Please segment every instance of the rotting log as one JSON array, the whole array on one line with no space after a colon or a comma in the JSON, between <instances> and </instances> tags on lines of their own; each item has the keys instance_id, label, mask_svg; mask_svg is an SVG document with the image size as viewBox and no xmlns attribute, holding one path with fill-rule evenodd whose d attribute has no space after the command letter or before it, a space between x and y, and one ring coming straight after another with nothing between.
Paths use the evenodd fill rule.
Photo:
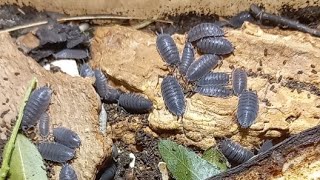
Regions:
<instances>
[{"instance_id":1,"label":"rotting log","mask_svg":"<svg viewBox=\"0 0 320 180\"><path fill-rule=\"evenodd\" d=\"M267 151L263 153L257 155L252 158L246 162L225 172L210 178L208 180L231 179L275 179L281 177L287 179L319 179L320 177L319 171L320 167L320 125L314 127L290 137L276 145Z\"/></svg>"},{"instance_id":2,"label":"rotting log","mask_svg":"<svg viewBox=\"0 0 320 180\"><path fill-rule=\"evenodd\" d=\"M197 94L190 98L186 98L187 106L183 125L165 108L161 94L160 85L162 80L159 76L165 76L168 72L163 61L157 51L155 43L157 35L121 26L97 27L92 43L92 58L90 62L93 66L101 69L108 74L110 80L120 87L126 90L143 94L153 101L155 108L149 116L149 127L163 137L168 132L172 132L169 136L179 143L190 146L196 146L203 149L208 148L216 143L216 138L229 137L247 147L257 147L265 139L271 139L284 138L315 126L319 124L319 114L320 100L319 95L320 73L312 73L320 71L319 51L320 43L319 39L304 33L293 31L283 34L284 31L277 29L271 32L249 23L247 23L240 29L235 30L226 28L227 39L236 47L233 55L224 58L222 66L213 71L218 72L231 72L230 66L239 67L244 66L249 74L248 83L248 88L258 92L259 100L259 114L254 124L245 132L238 128L234 114L237 107L238 97L232 97L226 99L202 96ZM127 135L118 137L125 142L133 142L134 131L122 129L119 134ZM185 35L174 34L173 37L181 53L185 40ZM182 125L185 131L186 137L182 131ZM139 127L132 124L128 127ZM302 75L297 71L303 71Z\"/></svg>"}]
</instances>

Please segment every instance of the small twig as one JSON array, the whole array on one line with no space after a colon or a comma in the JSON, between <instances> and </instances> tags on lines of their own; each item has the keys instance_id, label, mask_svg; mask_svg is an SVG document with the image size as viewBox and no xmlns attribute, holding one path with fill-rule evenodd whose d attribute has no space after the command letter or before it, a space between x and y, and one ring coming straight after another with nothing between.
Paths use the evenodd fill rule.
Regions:
<instances>
[{"instance_id":1,"label":"small twig","mask_svg":"<svg viewBox=\"0 0 320 180\"><path fill-rule=\"evenodd\" d=\"M147 20L146 18L136 17L127 17L121 16L103 15L93 15L91 16L82 16L66 17L57 19L57 22L73 21L86 20L109 19L118 20ZM23 25L21 25L9 28L2 30L0 30L0 33L10 32L22 29L34 27L46 24L49 22L47 21L38 21L40 22L31 23ZM161 20L154 19L149 21L155 22L153 21L157 22L173 24L173 21Z\"/></svg>"},{"instance_id":2,"label":"small twig","mask_svg":"<svg viewBox=\"0 0 320 180\"><path fill-rule=\"evenodd\" d=\"M141 29L149 25L155 21L149 20L145 20L147 21L144 21L135 25L132 26L133 28L139 30L137 29Z\"/></svg>"},{"instance_id":3,"label":"small twig","mask_svg":"<svg viewBox=\"0 0 320 180\"><path fill-rule=\"evenodd\" d=\"M255 4L252 4L250 7L251 12L258 18L262 21L263 20L267 20L276 24L293 29L298 30L303 32L308 33L315 36L320 37L320 31L316 29L313 29L305 25L300 23L297 21L291 20L287 18L279 16L278 16L268 13L265 12Z\"/></svg>"}]
</instances>

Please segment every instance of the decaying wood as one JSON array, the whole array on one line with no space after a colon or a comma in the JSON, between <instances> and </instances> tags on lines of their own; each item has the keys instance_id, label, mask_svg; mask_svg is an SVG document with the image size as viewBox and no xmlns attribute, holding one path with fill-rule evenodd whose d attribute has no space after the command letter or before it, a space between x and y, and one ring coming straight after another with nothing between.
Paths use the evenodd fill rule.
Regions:
<instances>
[{"instance_id":1,"label":"decaying wood","mask_svg":"<svg viewBox=\"0 0 320 180\"><path fill-rule=\"evenodd\" d=\"M315 71L320 72L319 50L320 39L301 32L292 32L282 35L279 30L272 33L267 32L252 24L246 23L241 30L226 29L226 37L235 47L234 55L224 57L222 66L213 71L218 72L232 72L231 67L244 67L249 75L247 87L257 92L259 99L259 114L254 124L245 132L238 128L237 122L234 116L239 99L235 96L227 99L202 96L198 94L186 99L187 105L183 120L183 125L165 108L159 85L163 79L158 77L168 75L167 69L156 48L156 35L121 26L103 27L97 28L92 43L92 66L100 68L109 75L110 80L127 90L143 94L153 101L155 108L149 116L149 128L163 136L162 131L172 132L171 137L180 143L199 147L203 149L208 148L216 143L215 138L229 137L247 147L257 147L263 139L272 139L295 134L319 124L319 110L320 100L319 95L320 73L312 73ZM175 34L173 37L181 53L185 42L185 36ZM130 137L134 137L134 133L128 130L124 133L122 127L118 134L127 134L119 137L126 142L132 142ZM183 134L182 125L186 133L187 137ZM131 123L128 127L137 127ZM302 74L296 73L303 70Z\"/></svg>"},{"instance_id":2,"label":"decaying wood","mask_svg":"<svg viewBox=\"0 0 320 180\"><path fill-rule=\"evenodd\" d=\"M320 164L319 165L320 157L320 125L302 132L295 135L287 139L276 145L267 151L263 153L259 154L255 156L251 159L244 163L225 172L211 178L208 180L229 179L268 179L280 177L282 176L287 178L292 179L298 178L303 179L319 178L319 174L315 174L317 172L312 170L319 170ZM313 168L311 168L307 171L303 172L303 167L307 166L312 167L312 164L319 164Z\"/></svg>"}]
</instances>

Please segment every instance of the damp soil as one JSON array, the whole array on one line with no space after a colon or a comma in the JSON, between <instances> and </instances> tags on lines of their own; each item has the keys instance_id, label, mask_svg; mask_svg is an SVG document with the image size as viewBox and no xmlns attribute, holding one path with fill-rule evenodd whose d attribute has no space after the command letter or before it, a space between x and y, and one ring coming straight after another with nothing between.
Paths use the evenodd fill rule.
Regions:
<instances>
[{"instance_id":1,"label":"damp soil","mask_svg":"<svg viewBox=\"0 0 320 180\"><path fill-rule=\"evenodd\" d=\"M116 104L107 104L106 109L108 113L108 125L112 126L121 121L129 121L133 120L139 122L142 128L136 132L135 136L136 142L134 148L130 145L116 139L113 139L114 143L120 151L119 156L117 159L117 171L114 179L161 179L161 175L158 168L158 163L162 161L157 147L158 139L147 133L142 130L144 127L148 126L148 114L138 115L128 114L118 109ZM22 8L12 5L7 5L0 7L0 29L8 28L13 26L25 24L42 20L51 20L63 16L60 14L49 12L38 12L31 7L26 6ZM169 16L168 19L173 21L172 25L161 23L154 23L148 26L144 30L155 32L160 32L162 28L164 32L172 34L175 33L184 34L193 26L202 22L211 22L223 19L227 19L230 17L223 17L203 15L197 15L191 12L192 13L173 16ZM309 25L313 27L318 27L320 20L320 7L309 7L302 9L295 10L285 5L281 11L281 15L285 16ZM316 86L302 82L289 81L282 85L294 89L298 89L310 91L310 92L319 96L320 95L320 91ZM1 131L5 133L5 137L0 137L0 154L2 154L4 146L11 134L15 121L16 119L12 120L10 125L0 124ZM12 32L11 36L16 37L31 30L29 29ZM130 164L133 160L129 157L129 153L133 153L135 157L135 164L134 168L130 168ZM130 25L130 21L122 21L117 24ZM2 162L2 156L0 156L0 165ZM197 147L191 148L197 151ZM276 81L272 77L271 81ZM266 75L260 75L268 78ZM104 170L102 168L97 170Z\"/></svg>"},{"instance_id":2,"label":"damp soil","mask_svg":"<svg viewBox=\"0 0 320 180\"><path fill-rule=\"evenodd\" d=\"M141 179L143 180L152 179L161 180L161 174L158 168L158 164L161 160L157 144L158 144L159 139L154 137L143 130L144 128L148 126L148 114L129 114L123 110L118 108L117 104L105 104L105 108L108 113L108 126L114 126L118 123L122 121L128 121L129 123L132 121L138 122L141 126L135 133L136 144L133 146L122 141L118 139L113 139L114 143L118 149L119 153L119 157L117 159L117 171L114 179ZM128 157L131 152L135 157L135 164L133 168L130 167L130 163L132 163L132 158Z\"/></svg>"}]
</instances>

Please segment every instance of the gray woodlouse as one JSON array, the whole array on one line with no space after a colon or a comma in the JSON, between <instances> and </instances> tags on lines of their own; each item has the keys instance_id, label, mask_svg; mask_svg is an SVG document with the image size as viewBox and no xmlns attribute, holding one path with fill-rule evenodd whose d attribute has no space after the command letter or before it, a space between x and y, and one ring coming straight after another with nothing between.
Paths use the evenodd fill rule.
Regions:
<instances>
[{"instance_id":1,"label":"gray woodlouse","mask_svg":"<svg viewBox=\"0 0 320 180\"><path fill-rule=\"evenodd\" d=\"M59 180L75 180L79 179L77 177L77 175L75 171L72 166L68 164L64 164L60 172L59 176Z\"/></svg>"},{"instance_id":2,"label":"gray woodlouse","mask_svg":"<svg viewBox=\"0 0 320 180\"><path fill-rule=\"evenodd\" d=\"M53 129L53 134L55 141L68 147L73 149L78 148L81 144L81 140L79 136L73 131L69 129L62 127L58 127Z\"/></svg>"},{"instance_id":3,"label":"gray woodlouse","mask_svg":"<svg viewBox=\"0 0 320 180\"><path fill-rule=\"evenodd\" d=\"M101 98L102 99L104 99L106 95L108 92L107 83L107 79L105 75L103 74L101 70L94 70L96 80L95 81L95 85L94 83L97 92Z\"/></svg>"},{"instance_id":4,"label":"gray woodlouse","mask_svg":"<svg viewBox=\"0 0 320 180\"><path fill-rule=\"evenodd\" d=\"M250 151L246 149L239 144L228 139L222 141L220 145L221 152L227 157L227 159L239 164L243 163L250 159L250 158L254 156L253 152Z\"/></svg>"},{"instance_id":5,"label":"gray woodlouse","mask_svg":"<svg viewBox=\"0 0 320 180\"><path fill-rule=\"evenodd\" d=\"M88 57L88 52L86 50L78 49L65 49L63 50L62 50L52 55L56 59L84 59Z\"/></svg>"},{"instance_id":6,"label":"gray woodlouse","mask_svg":"<svg viewBox=\"0 0 320 180\"><path fill-rule=\"evenodd\" d=\"M273 147L273 144L271 140L266 140L261 146L258 152L258 153L262 153L267 151Z\"/></svg>"},{"instance_id":7,"label":"gray woodlouse","mask_svg":"<svg viewBox=\"0 0 320 180\"><path fill-rule=\"evenodd\" d=\"M213 72L211 71L197 81L196 84L198 86L203 86L220 85L226 85L228 84L230 79L230 75L226 73L222 72Z\"/></svg>"},{"instance_id":8,"label":"gray woodlouse","mask_svg":"<svg viewBox=\"0 0 320 180\"><path fill-rule=\"evenodd\" d=\"M49 134L50 130L50 120L49 115L45 112L40 116L39 121L39 129L40 135L42 138L46 138Z\"/></svg>"},{"instance_id":9,"label":"gray woodlouse","mask_svg":"<svg viewBox=\"0 0 320 180\"><path fill-rule=\"evenodd\" d=\"M187 71L189 67L194 61L195 59L194 54L194 50L192 44L188 42L186 42L183 51L180 64L179 65L179 71L181 75L185 76Z\"/></svg>"},{"instance_id":10,"label":"gray woodlouse","mask_svg":"<svg viewBox=\"0 0 320 180\"><path fill-rule=\"evenodd\" d=\"M238 69L234 69L232 73L232 83L234 94L238 96L239 95L245 90L247 89L247 75L246 71L242 68L236 68Z\"/></svg>"},{"instance_id":11,"label":"gray woodlouse","mask_svg":"<svg viewBox=\"0 0 320 180\"><path fill-rule=\"evenodd\" d=\"M232 89L230 89L224 86L218 85L214 85L216 86L204 86L196 87L196 89L194 91L202 95L212 97L217 97L224 98L229 97L233 94Z\"/></svg>"},{"instance_id":12,"label":"gray woodlouse","mask_svg":"<svg viewBox=\"0 0 320 180\"><path fill-rule=\"evenodd\" d=\"M196 46L200 52L207 54L211 54L224 55L232 53L234 49L231 43L231 42L224 38L220 37L206 37L208 38L203 38L199 40L196 42Z\"/></svg>"},{"instance_id":13,"label":"gray woodlouse","mask_svg":"<svg viewBox=\"0 0 320 180\"><path fill-rule=\"evenodd\" d=\"M99 180L113 180L117 170L117 167L116 162L112 161L111 164L104 172L101 176Z\"/></svg>"},{"instance_id":14,"label":"gray woodlouse","mask_svg":"<svg viewBox=\"0 0 320 180\"><path fill-rule=\"evenodd\" d=\"M42 114L47 110L51 100L51 97L52 91L49 87L45 86L37 89L32 92L26 104L23 115L21 126L22 126L22 130L25 131L34 126L37 122Z\"/></svg>"},{"instance_id":15,"label":"gray woodlouse","mask_svg":"<svg viewBox=\"0 0 320 180\"><path fill-rule=\"evenodd\" d=\"M164 33L157 35L156 43L157 49L159 54L163 60L171 66L175 66L179 64L180 60L179 52L177 47L174 41L170 35L168 34L162 34Z\"/></svg>"},{"instance_id":16,"label":"gray woodlouse","mask_svg":"<svg viewBox=\"0 0 320 180\"><path fill-rule=\"evenodd\" d=\"M258 97L256 93L252 91L249 91L245 90L240 94L237 109L237 118L239 125L243 128L247 128L251 126L254 122L258 115L259 107Z\"/></svg>"},{"instance_id":17,"label":"gray woodlouse","mask_svg":"<svg viewBox=\"0 0 320 180\"><path fill-rule=\"evenodd\" d=\"M183 116L184 115L186 106L183 91L179 83L175 77L171 76L166 76L163 80L161 84L161 91L164 102L168 110L173 114L179 117Z\"/></svg>"},{"instance_id":18,"label":"gray woodlouse","mask_svg":"<svg viewBox=\"0 0 320 180\"><path fill-rule=\"evenodd\" d=\"M187 37L189 42L193 42L202 38L207 37L213 36L214 37L220 36L224 36L225 32L224 34L223 28L222 30L217 24L213 23L203 23L199 24L190 29L188 33L188 37Z\"/></svg>"},{"instance_id":19,"label":"gray woodlouse","mask_svg":"<svg viewBox=\"0 0 320 180\"><path fill-rule=\"evenodd\" d=\"M79 71L81 77L94 77L95 75L94 71L92 70L90 66L86 63L82 65L81 65L80 69L80 73Z\"/></svg>"},{"instance_id":20,"label":"gray woodlouse","mask_svg":"<svg viewBox=\"0 0 320 180\"><path fill-rule=\"evenodd\" d=\"M119 106L123 107L127 112L134 113L145 113L151 110L153 106L153 103L148 99L147 99L140 95L133 93L125 93L120 95L119 100L118 102Z\"/></svg>"},{"instance_id":21,"label":"gray woodlouse","mask_svg":"<svg viewBox=\"0 0 320 180\"><path fill-rule=\"evenodd\" d=\"M186 79L190 82L195 81L201 78L205 75L212 69L217 66L218 63L220 59L218 56L211 54L206 54L202 56L197 60L195 61L190 65L186 74Z\"/></svg>"},{"instance_id":22,"label":"gray woodlouse","mask_svg":"<svg viewBox=\"0 0 320 180\"><path fill-rule=\"evenodd\" d=\"M253 16L248 12L250 11L243 11L238 14L234 16L229 20L229 24L234 28L240 28L244 22L244 21L253 22L254 20Z\"/></svg>"},{"instance_id":23,"label":"gray woodlouse","mask_svg":"<svg viewBox=\"0 0 320 180\"><path fill-rule=\"evenodd\" d=\"M59 143L49 143L45 142L38 145L38 149L43 158L43 159L55 162L63 163L70 160L74 157L75 153L75 150L63 145Z\"/></svg>"},{"instance_id":24,"label":"gray woodlouse","mask_svg":"<svg viewBox=\"0 0 320 180\"><path fill-rule=\"evenodd\" d=\"M118 102L119 98L122 93L122 92L117 89L113 88L114 87L107 86L107 92L104 98L104 100L108 103L114 103Z\"/></svg>"}]
</instances>

